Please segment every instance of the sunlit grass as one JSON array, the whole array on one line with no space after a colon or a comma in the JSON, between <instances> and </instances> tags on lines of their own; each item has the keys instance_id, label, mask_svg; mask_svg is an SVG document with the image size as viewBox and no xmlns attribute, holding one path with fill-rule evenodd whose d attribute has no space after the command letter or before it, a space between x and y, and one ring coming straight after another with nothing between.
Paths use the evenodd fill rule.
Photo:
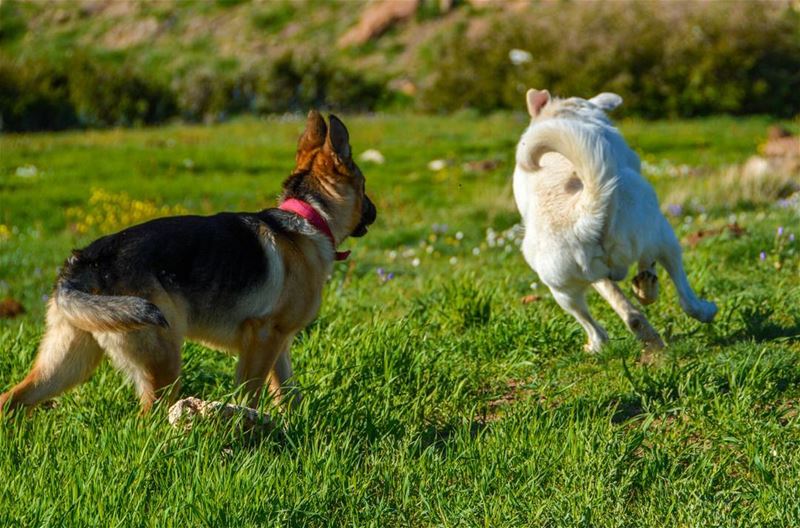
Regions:
<instances>
[{"instance_id":1,"label":"sunlit grass","mask_svg":"<svg viewBox=\"0 0 800 528\"><path fill-rule=\"evenodd\" d=\"M690 187L698 204L716 204L705 212L682 210L671 219L683 244L691 284L722 308L715 324L703 326L683 314L664 273L660 300L644 310L671 345L651 366L638 363L639 348L606 304L592 297L591 308L613 336L609 348L595 357L582 352L584 336L577 324L557 307L518 253L518 219L510 188L514 146L525 120L502 113L485 119L465 114L449 118L394 116L347 118L356 154L375 147L387 158L384 165L362 163L368 190L378 207L378 222L364 239L347 241L352 259L335 267L318 319L296 339L292 359L306 399L296 413L273 413L285 434L256 440L219 424L201 423L185 436L169 428L163 408L139 419L133 390L107 364L86 384L59 398L57 406L0 422L0 525L298 526L441 525L622 526L797 525L800 520L798 398L800 339L800 253L795 238L800 232L797 205L759 203L747 208L725 207L714 186L694 182L748 158L763 139L767 122L762 119L656 123L624 122L621 127L649 163L665 170L652 176L660 197ZM21 299L29 313L0 323L0 391L26 374L43 328L43 302L68 251L126 223L165 212L211 213L221 210L254 210L274 205L281 181L289 173L302 120L238 121L215 127L170 126L156 129L0 137L0 296ZM233 391L234 359L189 342L184 348L183 394L223 400ZM747 231L739 237L726 230L687 243L691 234L724 226L734 220ZM94 215L99 203L110 204L105 219L74 230L75 219ZM473 172L465 162L496 159L496 169ZM427 168L434 158L446 161L441 171ZM693 171L669 173L684 164Z\"/></svg>"}]
</instances>

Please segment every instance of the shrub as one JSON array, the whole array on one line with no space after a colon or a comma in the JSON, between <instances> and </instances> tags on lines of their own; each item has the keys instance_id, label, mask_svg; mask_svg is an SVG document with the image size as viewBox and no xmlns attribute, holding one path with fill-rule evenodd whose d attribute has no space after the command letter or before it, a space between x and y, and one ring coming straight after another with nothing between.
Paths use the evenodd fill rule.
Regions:
<instances>
[{"instance_id":1,"label":"shrub","mask_svg":"<svg viewBox=\"0 0 800 528\"><path fill-rule=\"evenodd\" d=\"M78 119L69 97L69 84L66 72L44 61L38 60L30 60L22 63L0 53L0 130L14 131L57 130L78 126Z\"/></svg>"},{"instance_id":2,"label":"shrub","mask_svg":"<svg viewBox=\"0 0 800 528\"><path fill-rule=\"evenodd\" d=\"M27 26L15 0L6 0L0 3L0 44L17 39L27 31Z\"/></svg>"},{"instance_id":3,"label":"shrub","mask_svg":"<svg viewBox=\"0 0 800 528\"><path fill-rule=\"evenodd\" d=\"M202 70L190 73L183 77L175 80L172 85L181 116L185 119L192 121L198 121L211 122L221 120L234 109L231 101L234 84L232 80L208 70Z\"/></svg>"},{"instance_id":4,"label":"shrub","mask_svg":"<svg viewBox=\"0 0 800 528\"><path fill-rule=\"evenodd\" d=\"M374 110L386 93L384 83L369 79L361 74L327 61L316 55L308 57L287 54L280 57L269 65L253 69L245 75L239 85L243 93L251 93L254 99L252 108L259 113L268 113L292 111L304 111L311 107L326 107L346 111L363 111Z\"/></svg>"},{"instance_id":5,"label":"shrub","mask_svg":"<svg viewBox=\"0 0 800 528\"><path fill-rule=\"evenodd\" d=\"M176 114L176 106L174 97L167 87L138 72L128 65L117 66L101 63L79 54L70 61L69 85L70 99L75 108L82 126L126 126L158 123Z\"/></svg>"},{"instance_id":6,"label":"shrub","mask_svg":"<svg viewBox=\"0 0 800 528\"><path fill-rule=\"evenodd\" d=\"M2 130L15 131L55 130L81 126L106 126L152 124L160 122L175 114L174 98L168 89L140 74L128 66L118 66L94 61L82 55L75 56L64 65L42 59L32 58L17 61L0 53L0 122Z\"/></svg>"},{"instance_id":7,"label":"shrub","mask_svg":"<svg viewBox=\"0 0 800 528\"><path fill-rule=\"evenodd\" d=\"M536 4L527 14L497 15L479 38L464 23L431 41L424 49L420 62L428 73L417 104L424 110L439 111L470 107L485 111L501 108L521 108L523 91L528 87L547 88L558 94L589 96L601 91L618 91L626 100L625 111L646 116L689 116L716 113L768 113L788 117L800 111L800 13L783 4L745 3L612 2L587 4L578 3ZM528 51L534 59L516 66L510 62L508 52L516 47Z\"/></svg>"}]
</instances>

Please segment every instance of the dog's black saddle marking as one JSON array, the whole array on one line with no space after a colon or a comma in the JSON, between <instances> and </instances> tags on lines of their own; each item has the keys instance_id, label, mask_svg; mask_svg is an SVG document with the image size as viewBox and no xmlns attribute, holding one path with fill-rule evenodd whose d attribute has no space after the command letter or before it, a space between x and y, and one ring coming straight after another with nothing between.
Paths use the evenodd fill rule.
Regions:
<instances>
[{"instance_id":1,"label":"dog's black saddle marking","mask_svg":"<svg viewBox=\"0 0 800 528\"><path fill-rule=\"evenodd\" d=\"M223 301L266 280L269 267L258 229L261 223L275 230L281 230L280 223L263 217L264 213L221 213L211 216L180 216L157 219L134 226L95 241L67 261L61 276L89 290L106 295L139 293L156 279L165 290L179 292L190 298L202 297L207 302Z\"/></svg>"}]
</instances>

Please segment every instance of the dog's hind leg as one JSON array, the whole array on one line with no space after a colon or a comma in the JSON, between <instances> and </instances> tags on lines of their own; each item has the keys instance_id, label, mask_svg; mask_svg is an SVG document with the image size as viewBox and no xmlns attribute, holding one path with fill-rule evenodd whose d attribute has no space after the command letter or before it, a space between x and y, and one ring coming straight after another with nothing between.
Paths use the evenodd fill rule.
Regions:
<instances>
[{"instance_id":1,"label":"dog's hind leg","mask_svg":"<svg viewBox=\"0 0 800 528\"><path fill-rule=\"evenodd\" d=\"M656 330L650 324L644 315L627 299L622 291L616 283L608 279L603 279L593 284L593 286L598 292L611 306L623 321L627 327L639 340L643 342L648 350L658 350L663 348L664 344Z\"/></svg>"},{"instance_id":2,"label":"dog's hind leg","mask_svg":"<svg viewBox=\"0 0 800 528\"><path fill-rule=\"evenodd\" d=\"M11 409L21 406L32 406L58 395L89 378L96 368L102 358L102 350L91 334L75 327L60 314L55 304L51 302L47 313L47 328L32 369L25 379L0 397L0 415L4 407Z\"/></svg>"},{"instance_id":3,"label":"dog's hind leg","mask_svg":"<svg viewBox=\"0 0 800 528\"><path fill-rule=\"evenodd\" d=\"M655 261L643 260L638 263L638 274L633 278L632 285L632 289L635 296L643 305L651 304L657 300L659 289L658 278L655 267Z\"/></svg>"},{"instance_id":4,"label":"dog's hind leg","mask_svg":"<svg viewBox=\"0 0 800 528\"><path fill-rule=\"evenodd\" d=\"M151 327L129 332L107 332L94 334L98 341L106 351L113 365L125 374L133 382L140 400L141 413L146 413L158 399L165 398L171 402L179 389L178 382L181 366L180 349L183 338L170 328Z\"/></svg>"},{"instance_id":5,"label":"dog's hind leg","mask_svg":"<svg viewBox=\"0 0 800 528\"><path fill-rule=\"evenodd\" d=\"M601 325L592 318L585 300L585 292L582 290L565 291L557 290L550 288L556 301L563 309L569 313L579 322L586 332L588 336L588 341L584 348L589 352L595 353L600 351L604 343L608 341L608 335Z\"/></svg>"},{"instance_id":6,"label":"dog's hind leg","mask_svg":"<svg viewBox=\"0 0 800 528\"><path fill-rule=\"evenodd\" d=\"M680 305L687 314L696 319L702 322L711 322L714 318L717 312L717 308L714 303L697 298L689 284L682 263L681 248L673 233L670 242L663 250L659 256L658 261L667 271L675 285L679 298Z\"/></svg>"}]
</instances>

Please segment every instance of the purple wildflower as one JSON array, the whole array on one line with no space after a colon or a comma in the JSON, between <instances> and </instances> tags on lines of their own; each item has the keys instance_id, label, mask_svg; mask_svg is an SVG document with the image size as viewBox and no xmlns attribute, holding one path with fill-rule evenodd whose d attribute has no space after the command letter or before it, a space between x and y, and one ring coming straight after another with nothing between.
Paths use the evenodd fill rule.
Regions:
<instances>
[{"instance_id":1,"label":"purple wildflower","mask_svg":"<svg viewBox=\"0 0 800 528\"><path fill-rule=\"evenodd\" d=\"M784 231L784 230L783 226L779 226L777 229L777 236L780 237L783 235Z\"/></svg>"},{"instance_id":2,"label":"purple wildflower","mask_svg":"<svg viewBox=\"0 0 800 528\"><path fill-rule=\"evenodd\" d=\"M761 261L765 261L766 259L766 253L763 251L761 251L759 255L759 257Z\"/></svg>"},{"instance_id":3,"label":"purple wildflower","mask_svg":"<svg viewBox=\"0 0 800 528\"><path fill-rule=\"evenodd\" d=\"M667 210L669 214L676 217L681 215L682 213L682 206L679 204L672 204L668 205Z\"/></svg>"}]
</instances>

